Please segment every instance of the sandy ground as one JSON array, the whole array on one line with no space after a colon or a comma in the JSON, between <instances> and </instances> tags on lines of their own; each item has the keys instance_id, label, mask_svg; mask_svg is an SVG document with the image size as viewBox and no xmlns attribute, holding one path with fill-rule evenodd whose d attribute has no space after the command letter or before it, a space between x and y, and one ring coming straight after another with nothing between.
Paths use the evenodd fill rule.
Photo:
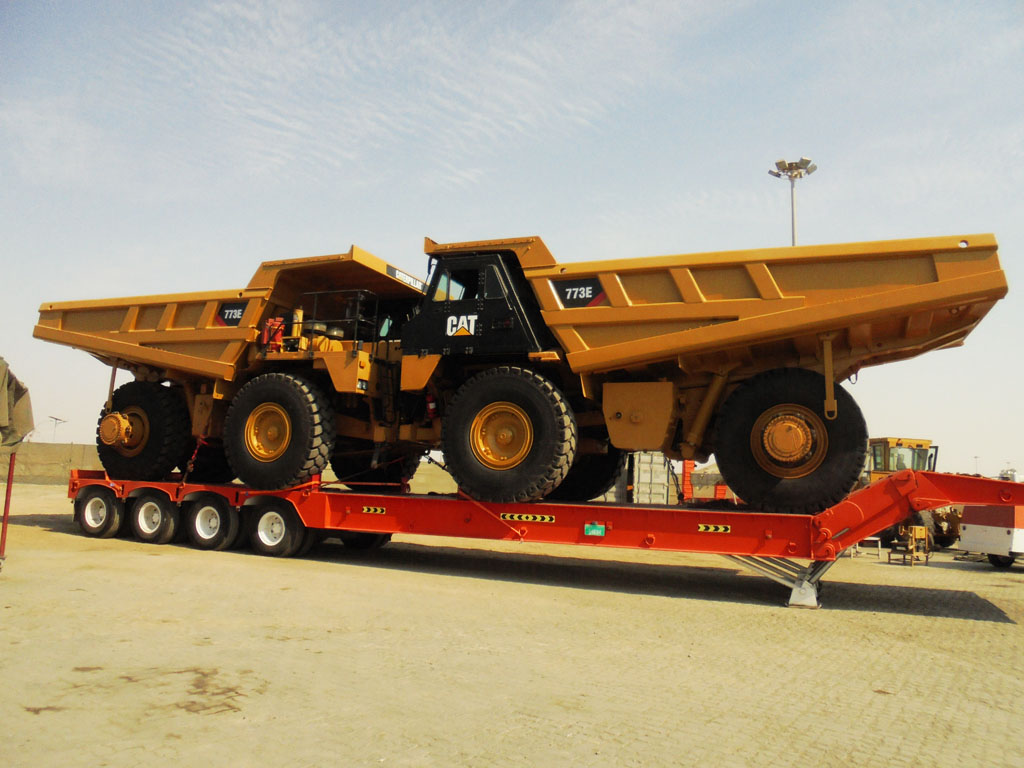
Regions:
<instances>
[{"instance_id":1,"label":"sandy ground","mask_svg":"<svg viewBox=\"0 0 1024 768\"><path fill-rule=\"evenodd\" d=\"M823 610L786 609L786 589L713 556L400 537L377 553L356 553L329 542L306 559L280 560L238 551L220 553L83 537L71 520L71 507L61 487L16 485L6 561L0 574L0 760L2 766L311 766L1024 765L1024 566L1001 571L942 552L926 568L891 565L870 555L844 559L827 575Z\"/></svg>"}]
</instances>

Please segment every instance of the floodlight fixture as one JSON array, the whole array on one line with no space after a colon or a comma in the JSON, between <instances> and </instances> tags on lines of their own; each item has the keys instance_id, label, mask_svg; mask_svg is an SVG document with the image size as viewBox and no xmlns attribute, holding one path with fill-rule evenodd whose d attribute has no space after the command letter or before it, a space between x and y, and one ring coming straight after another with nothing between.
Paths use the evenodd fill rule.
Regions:
<instances>
[{"instance_id":1,"label":"floodlight fixture","mask_svg":"<svg viewBox=\"0 0 1024 768\"><path fill-rule=\"evenodd\" d=\"M813 173L817 170L817 166L810 158L802 157L797 161L778 160L775 164L776 170L768 170L769 174L777 178L787 178L791 186L791 221L792 243L794 247L797 243L796 206L795 184L797 180Z\"/></svg>"}]
</instances>

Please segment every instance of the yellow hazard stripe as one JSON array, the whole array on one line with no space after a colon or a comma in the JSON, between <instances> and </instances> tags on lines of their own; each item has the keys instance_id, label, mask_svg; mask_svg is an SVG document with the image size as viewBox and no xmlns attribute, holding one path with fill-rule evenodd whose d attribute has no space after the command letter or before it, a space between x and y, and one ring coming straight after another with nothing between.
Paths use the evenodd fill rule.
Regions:
<instances>
[{"instance_id":1,"label":"yellow hazard stripe","mask_svg":"<svg viewBox=\"0 0 1024 768\"><path fill-rule=\"evenodd\" d=\"M500 518L505 521L524 522L551 523L555 523L555 516L551 515L532 514L524 513L501 513Z\"/></svg>"},{"instance_id":2,"label":"yellow hazard stripe","mask_svg":"<svg viewBox=\"0 0 1024 768\"><path fill-rule=\"evenodd\" d=\"M698 532L709 533L731 533L731 526L727 525L698 524Z\"/></svg>"},{"instance_id":3,"label":"yellow hazard stripe","mask_svg":"<svg viewBox=\"0 0 1024 768\"><path fill-rule=\"evenodd\" d=\"M367 514L386 514L386 507L366 506L362 506L362 513Z\"/></svg>"}]
</instances>

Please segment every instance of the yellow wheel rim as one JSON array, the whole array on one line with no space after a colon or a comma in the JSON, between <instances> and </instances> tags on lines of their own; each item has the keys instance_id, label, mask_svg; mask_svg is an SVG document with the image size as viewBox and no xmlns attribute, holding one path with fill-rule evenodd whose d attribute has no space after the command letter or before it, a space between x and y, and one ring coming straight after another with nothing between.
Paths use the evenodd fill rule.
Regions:
<instances>
[{"instance_id":1,"label":"yellow wheel rim","mask_svg":"<svg viewBox=\"0 0 1024 768\"><path fill-rule=\"evenodd\" d=\"M250 456L262 462L271 462L281 457L286 451L290 443L291 433L291 425L289 416L281 406L274 403L264 403L253 410L246 421L245 430L245 443Z\"/></svg>"},{"instance_id":2,"label":"yellow wheel rim","mask_svg":"<svg viewBox=\"0 0 1024 768\"><path fill-rule=\"evenodd\" d=\"M513 403L501 401L490 404L477 413L472 422L470 429L470 442L474 455L481 464L490 469L503 470L514 468L523 462L530 452L533 442L533 431L530 419L522 408Z\"/></svg>"},{"instance_id":3,"label":"yellow wheel rim","mask_svg":"<svg viewBox=\"0 0 1024 768\"><path fill-rule=\"evenodd\" d=\"M150 426L146 412L137 406L131 406L123 411L122 415L129 425L127 430L122 429L122 434L113 446L122 456L131 457L138 455L145 447L149 437Z\"/></svg>"},{"instance_id":4,"label":"yellow wheel rim","mask_svg":"<svg viewBox=\"0 0 1024 768\"><path fill-rule=\"evenodd\" d=\"M782 478L799 478L811 474L823 463L828 451L828 436L824 421L815 413L806 407L794 404L782 404L766 410L756 421L751 431L750 445L753 456L760 467L774 476Z\"/></svg>"}]
</instances>

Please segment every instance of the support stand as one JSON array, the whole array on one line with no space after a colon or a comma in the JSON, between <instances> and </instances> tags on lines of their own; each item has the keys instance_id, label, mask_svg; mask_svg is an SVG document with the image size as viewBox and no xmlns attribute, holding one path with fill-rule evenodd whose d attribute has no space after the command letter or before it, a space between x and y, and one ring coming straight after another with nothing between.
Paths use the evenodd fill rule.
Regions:
<instances>
[{"instance_id":1,"label":"support stand","mask_svg":"<svg viewBox=\"0 0 1024 768\"><path fill-rule=\"evenodd\" d=\"M791 589L791 594L787 603L787 607L819 608L818 586L822 577L836 561L814 561L806 566L801 566L790 560L779 558L767 558L752 556L724 555L729 559L734 561Z\"/></svg>"}]
</instances>

